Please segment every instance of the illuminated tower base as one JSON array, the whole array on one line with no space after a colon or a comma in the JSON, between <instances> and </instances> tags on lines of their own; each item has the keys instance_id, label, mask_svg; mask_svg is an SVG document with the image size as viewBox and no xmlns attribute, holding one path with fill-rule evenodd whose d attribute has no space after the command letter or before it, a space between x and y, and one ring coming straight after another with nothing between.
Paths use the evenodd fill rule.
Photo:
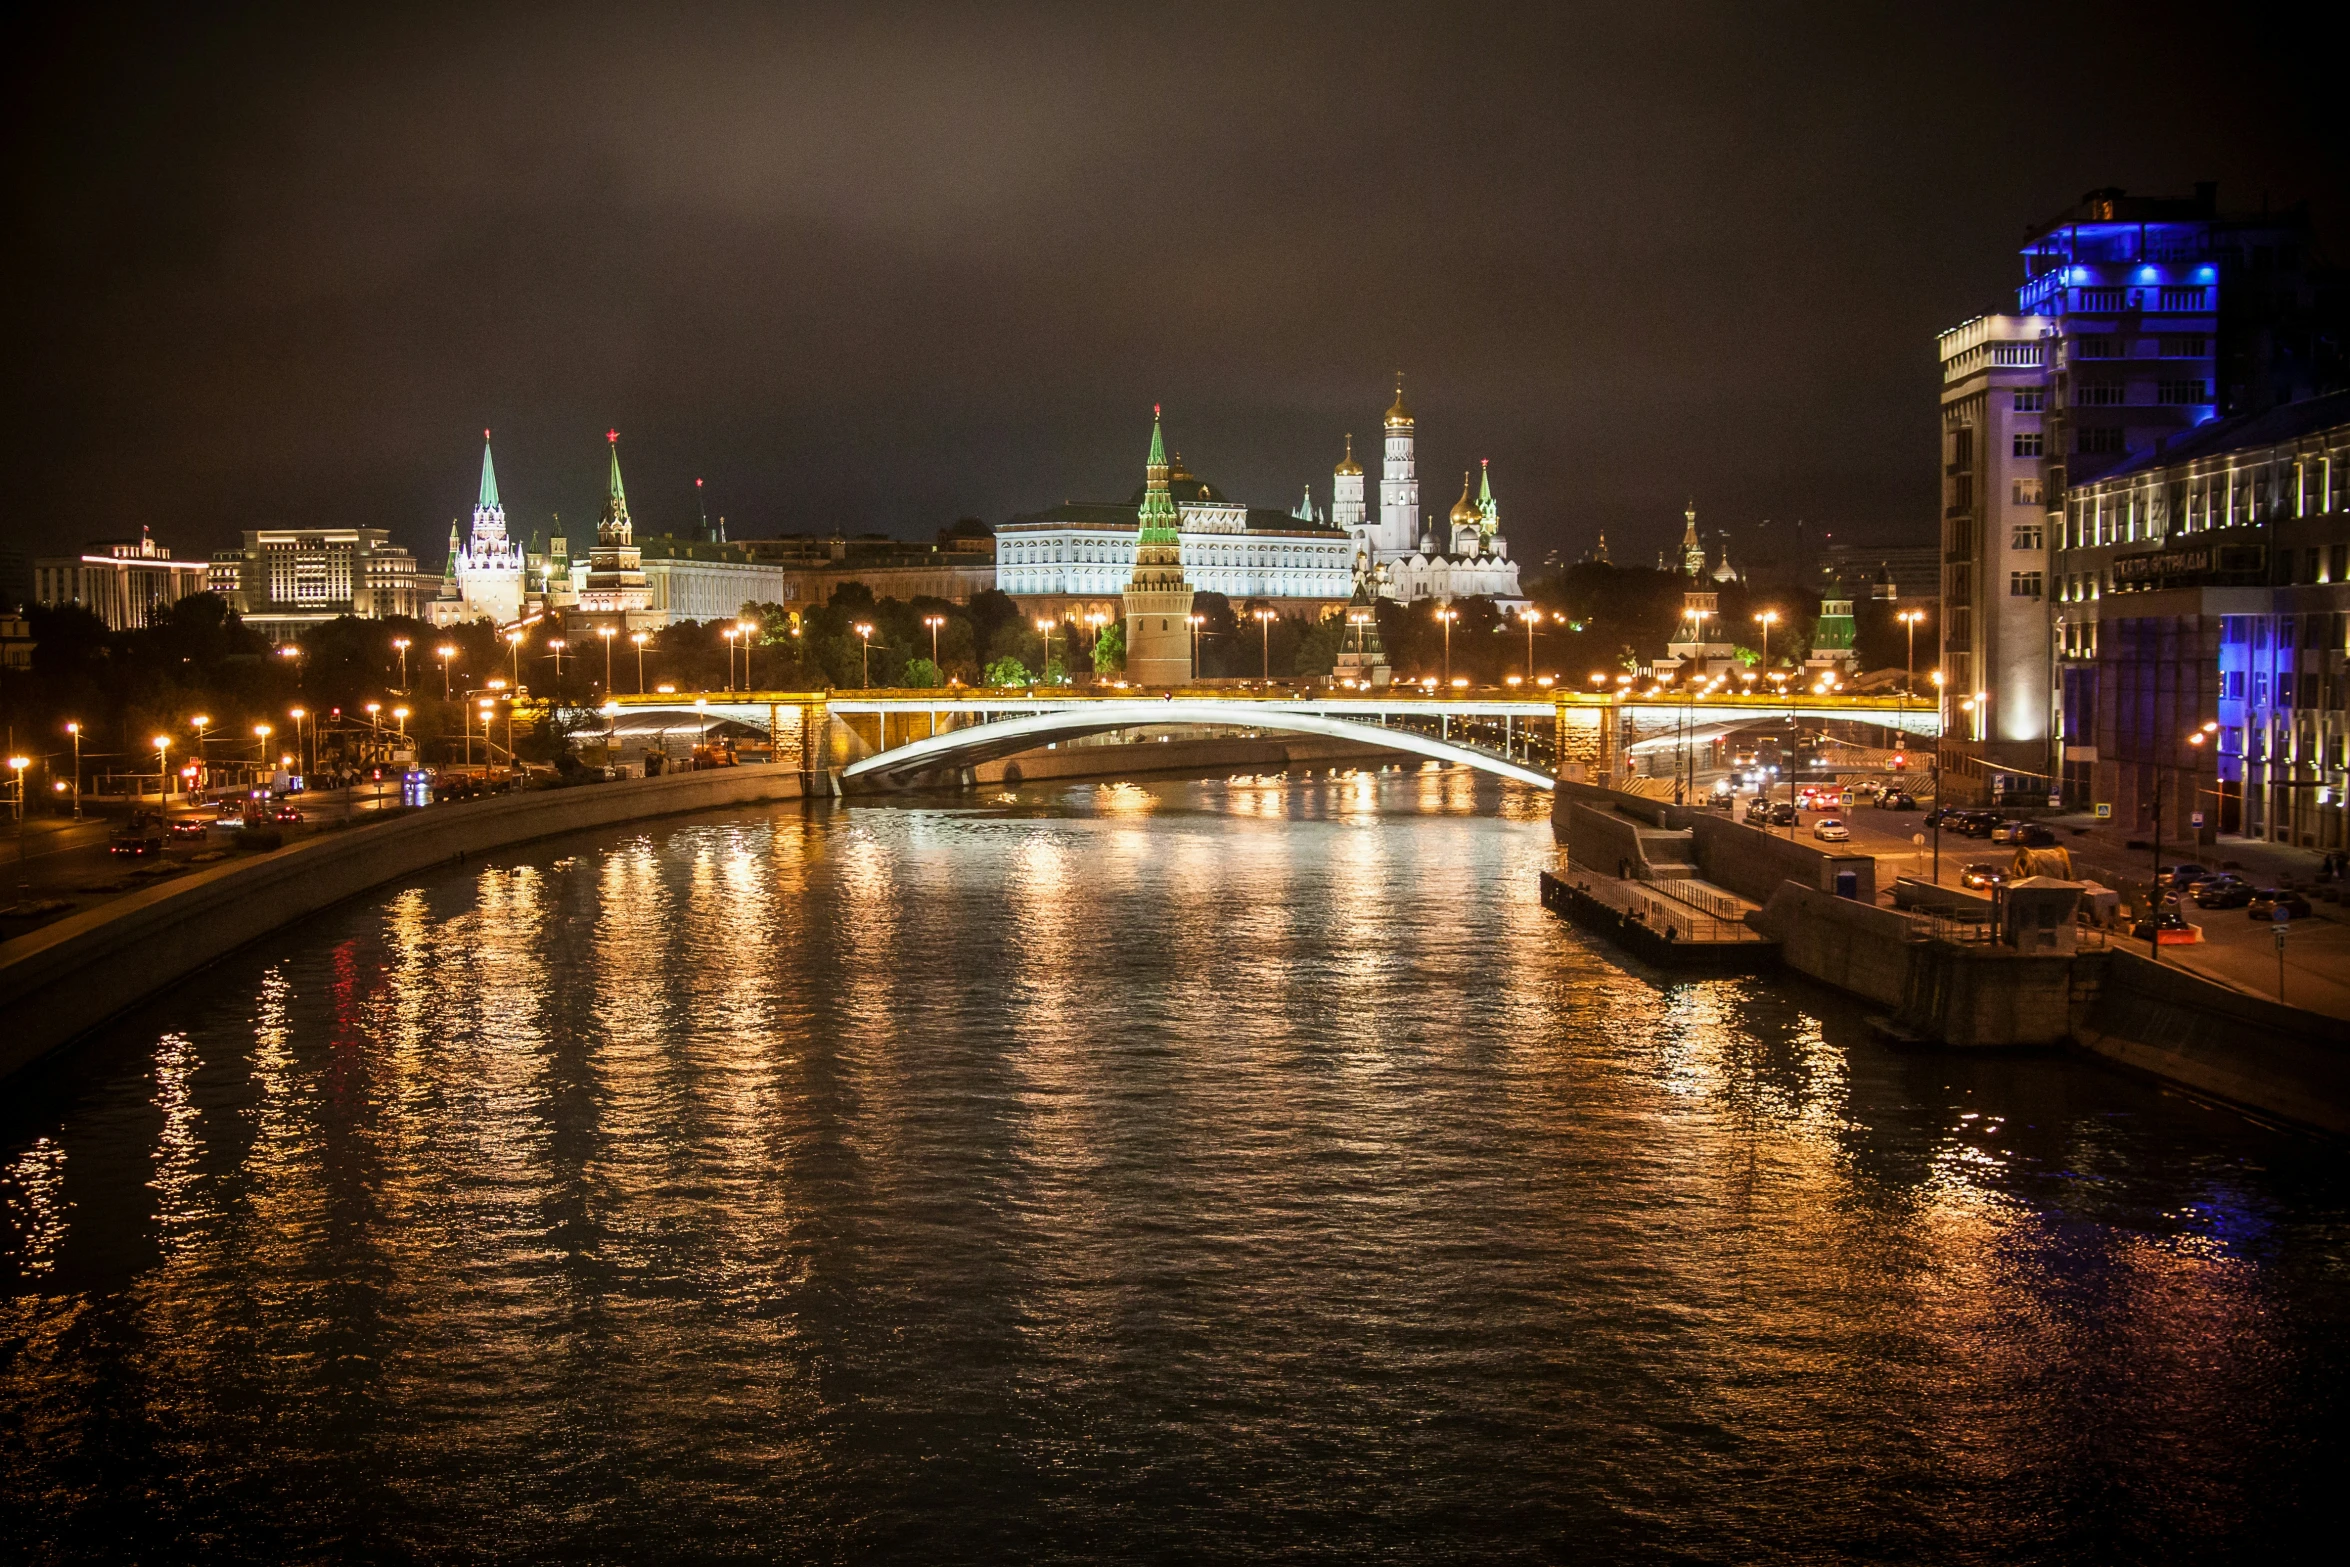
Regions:
<instances>
[{"instance_id":1,"label":"illuminated tower base","mask_svg":"<svg viewBox=\"0 0 2350 1567\"><path fill-rule=\"evenodd\" d=\"M1178 516L1169 491L1169 468L1155 408L1154 427L1146 468L1146 489L1139 510L1136 564L1123 598L1127 639L1126 670L1129 680L1149 688L1170 688L1188 684L1193 679L1190 617L1194 591L1185 576L1181 556Z\"/></svg>"}]
</instances>

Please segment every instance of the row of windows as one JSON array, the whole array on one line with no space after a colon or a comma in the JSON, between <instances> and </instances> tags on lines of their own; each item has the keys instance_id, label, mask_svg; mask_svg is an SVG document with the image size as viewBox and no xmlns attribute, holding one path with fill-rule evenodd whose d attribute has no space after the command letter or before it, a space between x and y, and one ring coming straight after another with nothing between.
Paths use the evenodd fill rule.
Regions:
<instances>
[{"instance_id":1,"label":"row of windows","mask_svg":"<svg viewBox=\"0 0 2350 1567\"><path fill-rule=\"evenodd\" d=\"M2074 500L2061 546L2068 548L2161 537L2166 530L2185 532L2257 523L2281 514L2303 516L2335 510L2350 502L2350 466L2329 455L2214 473L2199 478L2154 476L2121 488L2098 490ZM2350 581L2350 558L2321 574L2317 565L2306 566L2306 581Z\"/></svg>"},{"instance_id":2,"label":"row of windows","mask_svg":"<svg viewBox=\"0 0 2350 1567\"><path fill-rule=\"evenodd\" d=\"M2180 358L2201 358L2206 356L2209 346L2209 338L2201 335L2173 334L2142 338L2131 338L2108 334L2089 334L2072 340L2072 358L2086 360L2105 360L2141 357Z\"/></svg>"},{"instance_id":3,"label":"row of windows","mask_svg":"<svg viewBox=\"0 0 2350 1567\"><path fill-rule=\"evenodd\" d=\"M2089 287L2077 290L2077 309L2084 312L2114 312L2152 307L2164 312L2201 311L2209 308L2210 289L2200 287L2163 287L2153 291L2116 287Z\"/></svg>"}]
</instances>

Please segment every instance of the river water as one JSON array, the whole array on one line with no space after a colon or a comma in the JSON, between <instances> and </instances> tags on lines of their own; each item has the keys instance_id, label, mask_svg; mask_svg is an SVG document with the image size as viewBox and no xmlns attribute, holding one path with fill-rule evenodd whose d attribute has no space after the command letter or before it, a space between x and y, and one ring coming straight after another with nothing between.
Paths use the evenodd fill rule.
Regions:
<instances>
[{"instance_id":1,"label":"river water","mask_svg":"<svg viewBox=\"0 0 2350 1567\"><path fill-rule=\"evenodd\" d=\"M266 942L126 1021L66 1065L10 1086L0 1129L0 1555L14 1560L1203 1560L2101 1561L2272 1558L2340 1512L2349 1190L2336 1149L2198 1105L2079 1058L1903 1052L1873 1042L1853 1006L1795 980L1662 982L1541 911L1533 882L1551 854L1544 795L1434 767L736 812L542 844L389 889Z\"/></svg>"}]
</instances>

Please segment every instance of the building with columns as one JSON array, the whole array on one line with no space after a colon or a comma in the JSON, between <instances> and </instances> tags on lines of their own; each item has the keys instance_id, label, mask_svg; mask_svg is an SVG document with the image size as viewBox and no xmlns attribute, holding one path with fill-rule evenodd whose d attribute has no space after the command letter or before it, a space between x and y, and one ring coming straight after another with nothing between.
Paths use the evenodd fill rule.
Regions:
<instances>
[{"instance_id":1,"label":"building with columns","mask_svg":"<svg viewBox=\"0 0 2350 1567\"><path fill-rule=\"evenodd\" d=\"M1188 684L1192 677L1192 629L1189 622L1194 594L1184 572L1180 532L1181 520L1170 491L1170 466L1166 457L1157 406L1146 468L1146 484L1137 512L1136 550L1132 572L1122 595L1126 633L1126 674L1131 681L1147 688L1170 688Z\"/></svg>"},{"instance_id":2,"label":"building with columns","mask_svg":"<svg viewBox=\"0 0 2350 1567\"><path fill-rule=\"evenodd\" d=\"M146 625L156 610L207 590L207 563L201 560L176 560L143 529L138 540L92 544L78 556L38 558L33 562L33 602L46 607L77 605L96 615L112 631L132 630Z\"/></svg>"}]
</instances>

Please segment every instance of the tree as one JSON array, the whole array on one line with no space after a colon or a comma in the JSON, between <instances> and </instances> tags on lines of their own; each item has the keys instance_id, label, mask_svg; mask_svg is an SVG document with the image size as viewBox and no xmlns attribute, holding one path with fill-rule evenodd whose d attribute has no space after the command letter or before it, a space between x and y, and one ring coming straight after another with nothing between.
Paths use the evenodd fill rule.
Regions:
<instances>
[{"instance_id":1,"label":"tree","mask_svg":"<svg viewBox=\"0 0 2350 1567\"><path fill-rule=\"evenodd\" d=\"M1094 672L1102 677L1123 672L1126 659L1126 641L1123 621L1113 621L1102 629L1094 642L1091 655Z\"/></svg>"},{"instance_id":2,"label":"tree","mask_svg":"<svg viewBox=\"0 0 2350 1567\"><path fill-rule=\"evenodd\" d=\"M899 675L899 683L902 687L912 689L929 689L943 686L946 681L937 664L924 655L907 661Z\"/></svg>"},{"instance_id":3,"label":"tree","mask_svg":"<svg viewBox=\"0 0 2350 1567\"><path fill-rule=\"evenodd\" d=\"M1028 668L1017 658L1006 656L997 658L987 666L984 676L984 683L991 687L1018 687L1032 684Z\"/></svg>"}]
</instances>

